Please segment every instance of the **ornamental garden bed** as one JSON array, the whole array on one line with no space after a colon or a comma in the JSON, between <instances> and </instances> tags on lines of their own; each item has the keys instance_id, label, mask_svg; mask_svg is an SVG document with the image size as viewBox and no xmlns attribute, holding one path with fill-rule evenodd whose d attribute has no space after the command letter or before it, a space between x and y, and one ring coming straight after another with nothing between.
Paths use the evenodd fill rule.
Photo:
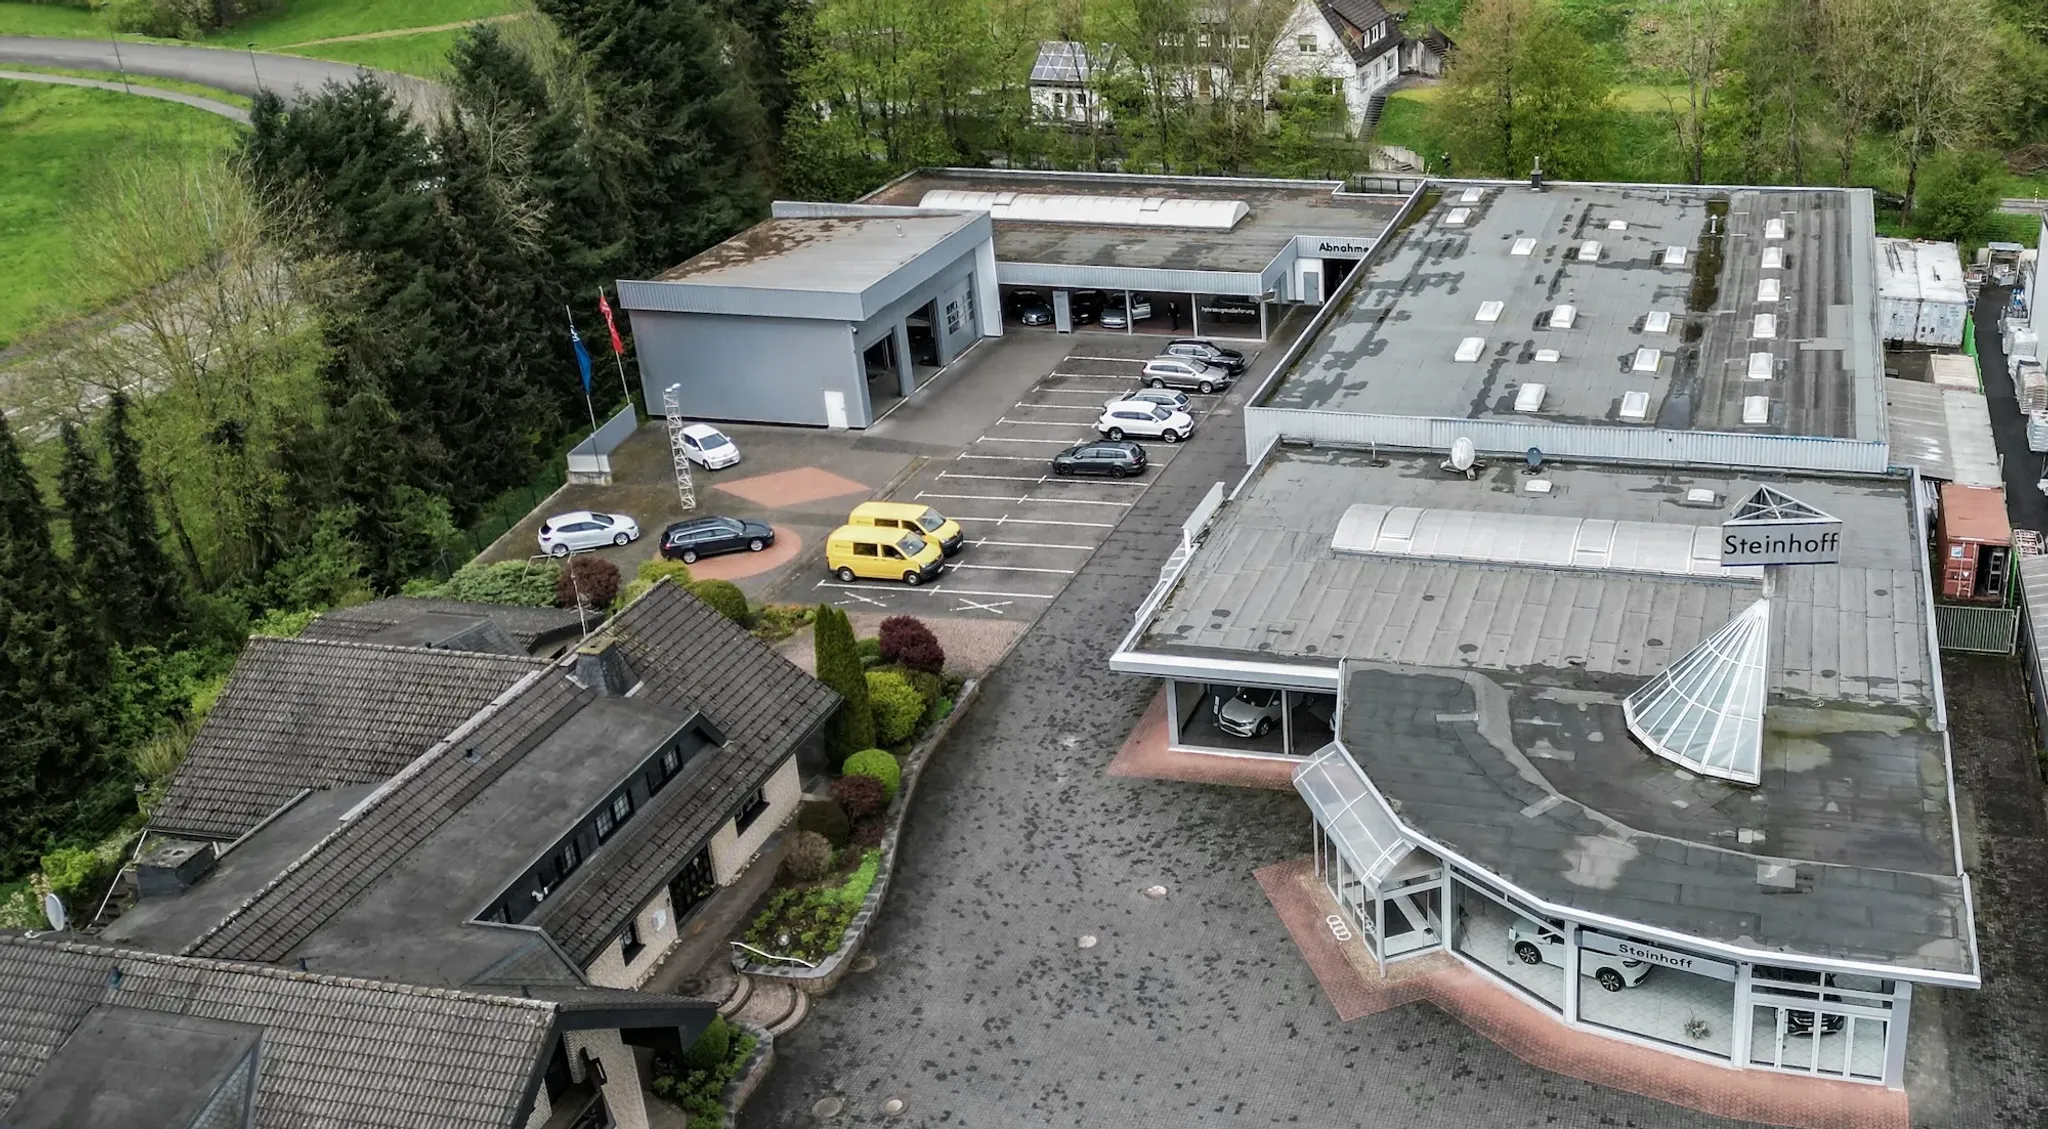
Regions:
<instances>
[{"instance_id":1,"label":"ornamental garden bed","mask_svg":"<svg viewBox=\"0 0 2048 1129\"><path fill-rule=\"evenodd\" d=\"M773 1063L773 1037L718 1015L679 1060L658 1053L653 1061L651 1088L656 1097L688 1116L687 1129L724 1129L733 1124L733 1117L758 1086Z\"/></svg>"},{"instance_id":2,"label":"ornamental garden bed","mask_svg":"<svg viewBox=\"0 0 2048 1129\"><path fill-rule=\"evenodd\" d=\"M746 975L785 980L814 995L831 991L857 953L885 895L901 832L920 772L976 690L977 683L945 675L943 653L925 626L908 616L885 619L879 639L855 641L844 611L820 606L813 625L818 675L847 700L829 726L827 746L841 767L828 800L810 799L799 813L777 882L741 939L748 949L733 949L733 966Z\"/></svg>"}]
</instances>

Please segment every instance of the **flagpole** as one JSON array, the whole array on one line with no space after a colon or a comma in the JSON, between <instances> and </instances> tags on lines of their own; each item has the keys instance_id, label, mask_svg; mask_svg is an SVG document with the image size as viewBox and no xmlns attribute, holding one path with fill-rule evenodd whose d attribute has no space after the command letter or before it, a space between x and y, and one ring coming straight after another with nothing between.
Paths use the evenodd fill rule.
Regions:
<instances>
[{"instance_id":1,"label":"flagpole","mask_svg":"<svg viewBox=\"0 0 2048 1129\"><path fill-rule=\"evenodd\" d=\"M586 381L585 388L586 407L589 414L592 430L592 440L594 444L598 426L594 411L594 407ZM572 329L572 342L577 340L573 317L573 312L567 304L565 304L565 312Z\"/></svg>"},{"instance_id":2,"label":"flagpole","mask_svg":"<svg viewBox=\"0 0 2048 1129\"><path fill-rule=\"evenodd\" d=\"M622 392L625 396L625 402L629 407L633 402L627 377L624 371L622 352L617 346L617 334L614 320L608 313L606 319L615 344L614 354L621 380ZM600 284L599 290L600 304L605 302L605 288Z\"/></svg>"}]
</instances>

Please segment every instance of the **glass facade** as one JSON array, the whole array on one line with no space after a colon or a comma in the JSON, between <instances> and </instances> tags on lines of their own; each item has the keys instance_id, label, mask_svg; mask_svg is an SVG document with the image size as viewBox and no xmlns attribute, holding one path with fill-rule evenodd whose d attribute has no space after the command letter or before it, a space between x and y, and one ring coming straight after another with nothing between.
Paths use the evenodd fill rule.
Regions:
<instances>
[{"instance_id":1,"label":"glass facade","mask_svg":"<svg viewBox=\"0 0 2048 1129\"><path fill-rule=\"evenodd\" d=\"M1578 1018L1585 1023L1605 1027L1723 1059L1732 1058L1738 966L1665 946L1649 945L1623 936L1581 927L1579 934L1583 961L1590 967L1614 967L1616 974L1599 979L1600 991L1589 990L1595 981L1582 982Z\"/></svg>"},{"instance_id":2,"label":"glass facade","mask_svg":"<svg viewBox=\"0 0 2048 1129\"><path fill-rule=\"evenodd\" d=\"M1470 961L1494 973L1500 979L1553 1012L1563 1012L1565 1002L1564 974L1566 941L1563 924L1525 911L1505 896L1465 880L1456 882L1452 948Z\"/></svg>"},{"instance_id":3,"label":"glass facade","mask_svg":"<svg viewBox=\"0 0 2048 1129\"><path fill-rule=\"evenodd\" d=\"M1253 686L1177 681L1169 683L1171 714L1174 722L1170 743L1181 748L1303 756L1310 756L1334 740L1335 694Z\"/></svg>"}]
</instances>

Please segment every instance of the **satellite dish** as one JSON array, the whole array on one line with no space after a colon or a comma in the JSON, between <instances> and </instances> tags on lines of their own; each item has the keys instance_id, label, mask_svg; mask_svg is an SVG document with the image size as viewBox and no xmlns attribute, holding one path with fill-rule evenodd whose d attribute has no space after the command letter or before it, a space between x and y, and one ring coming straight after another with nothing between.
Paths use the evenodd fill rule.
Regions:
<instances>
[{"instance_id":1,"label":"satellite dish","mask_svg":"<svg viewBox=\"0 0 2048 1129\"><path fill-rule=\"evenodd\" d=\"M1468 437L1460 436L1453 442L1450 455L1451 466L1458 471L1469 471L1476 463L1476 448Z\"/></svg>"},{"instance_id":2,"label":"satellite dish","mask_svg":"<svg viewBox=\"0 0 2048 1129\"><path fill-rule=\"evenodd\" d=\"M1543 464L1543 456L1540 448L1532 446L1526 451L1526 458L1529 469L1533 471L1540 470Z\"/></svg>"},{"instance_id":3,"label":"satellite dish","mask_svg":"<svg viewBox=\"0 0 2048 1129\"><path fill-rule=\"evenodd\" d=\"M68 927L68 915L60 898L55 893L45 893L42 902L44 913L52 929L56 931L65 931Z\"/></svg>"}]
</instances>

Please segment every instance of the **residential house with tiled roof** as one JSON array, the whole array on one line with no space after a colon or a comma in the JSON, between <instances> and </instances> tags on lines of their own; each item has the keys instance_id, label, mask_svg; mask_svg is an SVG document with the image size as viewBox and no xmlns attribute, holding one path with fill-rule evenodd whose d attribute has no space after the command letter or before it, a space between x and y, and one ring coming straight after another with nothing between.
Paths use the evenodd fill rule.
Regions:
<instances>
[{"instance_id":1,"label":"residential house with tiled roof","mask_svg":"<svg viewBox=\"0 0 2048 1129\"><path fill-rule=\"evenodd\" d=\"M457 990L103 947L49 938L0 936L0 1124L12 1129L326 1129L510 1129L628 1124L642 1107L636 1048L677 1051L693 1042L715 1012L711 1004L679 997L543 985Z\"/></svg>"},{"instance_id":2,"label":"residential house with tiled roof","mask_svg":"<svg viewBox=\"0 0 2048 1129\"><path fill-rule=\"evenodd\" d=\"M519 987L638 989L685 937L687 923L744 871L794 813L802 797L800 755L814 749L838 696L696 598L665 582L648 592L557 663L316 641L351 652L493 661L503 682L468 689L485 700L444 727L441 703L377 716L394 745L415 741L409 756L372 779L302 787L229 841L153 834L138 867L139 899L102 934L108 941L197 958L246 962L455 990ZM206 768L212 792L233 794L220 782L262 758L252 750ZM274 715L292 716L305 693L281 682L267 695ZM259 665L273 662L271 640L256 657ZM241 709L260 715L246 693Z\"/></svg>"},{"instance_id":3,"label":"residential house with tiled roof","mask_svg":"<svg viewBox=\"0 0 2048 1129\"><path fill-rule=\"evenodd\" d=\"M474 603L417 597L392 597L323 613L300 633L300 638L379 643L389 645L555 658L596 623L590 613L571 609Z\"/></svg>"}]
</instances>

